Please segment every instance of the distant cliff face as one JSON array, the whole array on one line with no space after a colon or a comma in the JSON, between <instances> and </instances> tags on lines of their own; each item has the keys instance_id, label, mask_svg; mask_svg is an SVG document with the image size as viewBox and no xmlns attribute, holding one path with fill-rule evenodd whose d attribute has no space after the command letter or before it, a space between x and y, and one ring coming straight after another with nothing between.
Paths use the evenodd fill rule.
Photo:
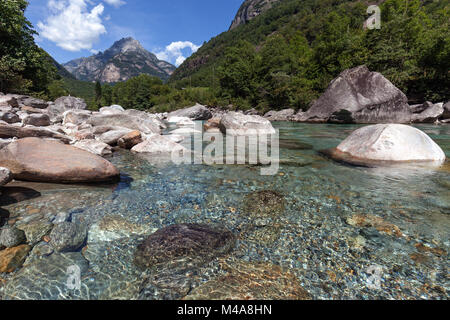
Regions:
<instances>
[{"instance_id":1,"label":"distant cliff face","mask_svg":"<svg viewBox=\"0 0 450 320\"><path fill-rule=\"evenodd\" d=\"M274 3L282 0L245 0L241 6L236 16L231 25L230 30L235 28L240 25L248 22L263 12L271 8Z\"/></svg>"},{"instance_id":2,"label":"distant cliff face","mask_svg":"<svg viewBox=\"0 0 450 320\"><path fill-rule=\"evenodd\" d=\"M127 80L135 76L142 74L149 74L160 78L163 80L167 80L176 68L170 63L160 60L152 53L143 48L139 41L132 38L124 38L114 43L112 47L105 51L87 58L76 59L64 64L64 67L78 79L86 81L99 81L105 83L113 83Z\"/></svg>"}]
</instances>

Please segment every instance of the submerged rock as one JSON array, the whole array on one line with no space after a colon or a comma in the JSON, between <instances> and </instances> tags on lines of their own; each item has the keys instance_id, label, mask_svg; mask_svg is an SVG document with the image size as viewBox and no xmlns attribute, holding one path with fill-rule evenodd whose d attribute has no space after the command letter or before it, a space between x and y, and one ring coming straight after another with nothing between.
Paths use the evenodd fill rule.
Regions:
<instances>
[{"instance_id":1,"label":"submerged rock","mask_svg":"<svg viewBox=\"0 0 450 320\"><path fill-rule=\"evenodd\" d=\"M69 222L62 222L55 226L50 234L50 244L56 251L61 252L74 252L78 250L84 243L86 239L87 235L87 231L85 227L81 225Z\"/></svg>"},{"instance_id":2,"label":"submerged rock","mask_svg":"<svg viewBox=\"0 0 450 320\"><path fill-rule=\"evenodd\" d=\"M1 229L0 230L0 248L3 246L7 248L15 247L21 244L25 243L26 239L25 234L23 231L13 227L5 227Z\"/></svg>"},{"instance_id":3,"label":"submerged rock","mask_svg":"<svg viewBox=\"0 0 450 320\"><path fill-rule=\"evenodd\" d=\"M228 135L239 136L244 135L264 135L275 134L276 132L269 120L266 119L260 116L252 115L245 115L241 113L235 112L230 112L221 118L219 127L222 132Z\"/></svg>"},{"instance_id":4,"label":"submerged rock","mask_svg":"<svg viewBox=\"0 0 450 320\"><path fill-rule=\"evenodd\" d=\"M81 299L90 299L89 292L84 284L81 282L81 290L75 290L69 287L68 283L75 274L71 274L69 271L75 272L79 270L81 276L85 275L88 270L89 264L87 260L83 257L81 253L55 253L47 257L36 260L22 269L9 280L6 284L3 291L3 298L6 300L58 300Z\"/></svg>"},{"instance_id":5,"label":"submerged rock","mask_svg":"<svg viewBox=\"0 0 450 320\"><path fill-rule=\"evenodd\" d=\"M27 241L29 245L33 246L38 243L43 239L43 237L49 234L53 227L53 224L47 221L36 221L26 224L20 225L19 224L18 229L24 231Z\"/></svg>"},{"instance_id":6,"label":"submerged rock","mask_svg":"<svg viewBox=\"0 0 450 320\"><path fill-rule=\"evenodd\" d=\"M160 264L171 264L176 262L202 264L209 262L216 257L227 253L234 247L235 239L234 234L223 228L212 227L207 225L195 224L180 224L163 228L148 237L138 248L135 254L135 264L142 269L151 268Z\"/></svg>"},{"instance_id":7,"label":"submerged rock","mask_svg":"<svg viewBox=\"0 0 450 320\"><path fill-rule=\"evenodd\" d=\"M0 165L6 167L11 170L15 179L40 182L80 183L87 182L104 182L117 180L119 176L119 172L111 163L104 159L89 152L70 146L68 146L56 141L48 141L36 138L25 138L13 142L6 147L0 150Z\"/></svg>"},{"instance_id":8,"label":"submerged rock","mask_svg":"<svg viewBox=\"0 0 450 320\"><path fill-rule=\"evenodd\" d=\"M255 223L262 218L271 218L276 217L282 213L285 209L285 201L284 196L277 192L269 190L265 190L252 193L246 196L244 202L244 213L253 219L254 219Z\"/></svg>"},{"instance_id":9,"label":"submerged rock","mask_svg":"<svg viewBox=\"0 0 450 320\"><path fill-rule=\"evenodd\" d=\"M445 162L446 157L441 148L427 135L423 132L411 126L395 124L380 124L364 127L359 129L354 132L335 149L329 152L330 156L335 160L347 162L355 164L367 164L383 162L415 162L433 161L439 163Z\"/></svg>"},{"instance_id":10,"label":"submerged rock","mask_svg":"<svg viewBox=\"0 0 450 320\"><path fill-rule=\"evenodd\" d=\"M328 121L338 123L409 123L411 120L411 111L408 104L406 95L392 84L389 80L379 73L375 72L370 72L366 66L361 66L343 71L337 78L332 81L326 91L310 108L307 112L301 114L296 120L303 122L326 122Z\"/></svg>"},{"instance_id":11,"label":"submerged rock","mask_svg":"<svg viewBox=\"0 0 450 320\"><path fill-rule=\"evenodd\" d=\"M224 275L209 281L199 287L195 288L184 300L312 300L311 295L304 289L303 289L296 276L290 272L270 263L250 263L242 261L233 261L232 265L223 263L222 268L228 272Z\"/></svg>"},{"instance_id":12,"label":"submerged rock","mask_svg":"<svg viewBox=\"0 0 450 320\"><path fill-rule=\"evenodd\" d=\"M0 251L0 273L10 273L14 271L22 266L27 256L31 249L31 247L27 245L22 245L15 247L6 249Z\"/></svg>"}]
</instances>

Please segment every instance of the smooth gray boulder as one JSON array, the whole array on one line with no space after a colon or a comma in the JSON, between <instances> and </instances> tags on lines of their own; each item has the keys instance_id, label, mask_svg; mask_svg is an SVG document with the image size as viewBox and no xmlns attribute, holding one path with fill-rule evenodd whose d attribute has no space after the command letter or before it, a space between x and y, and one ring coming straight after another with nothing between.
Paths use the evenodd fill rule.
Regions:
<instances>
[{"instance_id":1,"label":"smooth gray boulder","mask_svg":"<svg viewBox=\"0 0 450 320\"><path fill-rule=\"evenodd\" d=\"M184 147L177 143L176 143L169 138L165 136L158 135L154 135L149 137L143 142L133 147L131 151L138 153L164 154L170 154L175 151L180 151L187 152L188 150Z\"/></svg>"},{"instance_id":2,"label":"smooth gray boulder","mask_svg":"<svg viewBox=\"0 0 450 320\"><path fill-rule=\"evenodd\" d=\"M124 108L119 105L113 105L109 106L100 108L99 112L102 114L119 114L125 111Z\"/></svg>"},{"instance_id":3,"label":"smooth gray boulder","mask_svg":"<svg viewBox=\"0 0 450 320\"><path fill-rule=\"evenodd\" d=\"M112 148L108 144L92 139L85 139L83 140L77 141L73 146L80 149L84 150L99 156L104 156L112 154Z\"/></svg>"},{"instance_id":4,"label":"smooth gray boulder","mask_svg":"<svg viewBox=\"0 0 450 320\"><path fill-rule=\"evenodd\" d=\"M0 120L1 120L9 124L11 124L21 122L21 120L19 116L15 113L11 112L0 112Z\"/></svg>"},{"instance_id":5,"label":"smooth gray boulder","mask_svg":"<svg viewBox=\"0 0 450 320\"><path fill-rule=\"evenodd\" d=\"M448 102L443 105L444 111L443 115L442 116L443 120L450 119L450 101Z\"/></svg>"},{"instance_id":6,"label":"smooth gray boulder","mask_svg":"<svg viewBox=\"0 0 450 320\"><path fill-rule=\"evenodd\" d=\"M54 103L49 105L47 109L49 116L53 119L57 119L61 121L63 120L62 117L63 113L68 110L85 110L87 107L87 105L83 99L69 96L64 97L57 98Z\"/></svg>"},{"instance_id":7,"label":"smooth gray boulder","mask_svg":"<svg viewBox=\"0 0 450 320\"><path fill-rule=\"evenodd\" d=\"M243 113L235 112L230 112L224 115L220 121L219 127L222 133L229 135L237 136L248 135L264 135L275 134L276 132L272 125L270 121L260 116L252 115L244 115Z\"/></svg>"},{"instance_id":8,"label":"smooth gray boulder","mask_svg":"<svg viewBox=\"0 0 450 320\"><path fill-rule=\"evenodd\" d=\"M208 120L212 117L212 113L204 106L197 103L196 105L191 107L178 110L175 111L168 114L167 118L176 117L186 117L191 119L192 120Z\"/></svg>"},{"instance_id":9,"label":"smooth gray boulder","mask_svg":"<svg viewBox=\"0 0 450 320\"><path fill-rule=\"evenodd\" d=\"M443 115L444 114L444 110L443 103L439 103L437 104L433 104L427 108L422 112L418 114L414 114L412 118L412 122L415 123L434 123L438 121Z\"/></svg>"},{"instance_id":10,"label":"smooth gray boulder","mask_svg":"<svg viewBox=\"0 0 450 320\"><path fill-rule=\"evenodd\" d=\"M409 123L411 120L411 113L406 95L381 74L376 72L372 72L365 66L360 66L355 68L346 70L331 82L327 90L319 99L315 101L307 112L301 114L294 120L302 122L321 122L344 123Z\"/></svg>"},{"instance_id":11,"label":"smooth gray boulder","mask_svg":"<svg viewBox=\"0 0 450 320\"><path fill-rule=\"evenodd\" d=\"M69 110L64 112L63 115L63 124L67 124L69 123L78 125L81 124L86 121L91 117L92 113L91 111L87 110L80 110L76 109L74 110Z\"/></svg>"},{"instance_id":12,"label":"smooth gray boulder","mask_svg":"<svg viewBox=\"0 0 450 320\"><path fill-rule=\"evenodd\" d=\"M119 139L131 132L133 132L133 130L125 128L121 128L123 129L111 130L113 131L108 131L100 135L98 138L100 141L111 146L113 146L117 145Z\"/></svg>"},{"instance_id":13,"label":"smooth gray boulder","mask_svg":"<svg viewBox=\"0 0 450 320\"><path fill-rule=\"evenodd\" d=\"M17 106L20 107L26 106L39 109L44 109L48 107L49 103L41 99L35 98L30 96L22 95L10 94L12 95L7 95L14 98L17 102Z\"/></svg>"},{"instance_id":14,"label":"smooth gray boulder","mask_svg":"<svg viewBox=\"0 0 450 320\"><path fill-rule=\"evenodd\" d=\"M379 124L361 128L355 131L335 149L331 151L331 155L334 159L357 164L387 162L435 162L440 164L445 161L446 156L442 149L425 133L411 126L398 124Z\"/></svg>"}]
</instances>

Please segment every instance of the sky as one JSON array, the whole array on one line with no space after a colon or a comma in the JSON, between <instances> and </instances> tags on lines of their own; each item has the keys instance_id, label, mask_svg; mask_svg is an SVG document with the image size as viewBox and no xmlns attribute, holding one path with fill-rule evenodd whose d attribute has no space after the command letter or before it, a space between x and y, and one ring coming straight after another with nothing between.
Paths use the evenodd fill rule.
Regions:
<instances>
[{"instance_id":1,"label":"sky","mask_svg":"<svg viewBox=\"0 0 450 320\"><path fill-rule=\"evenodd\" d=\"M25 14L39 34L36 38L36 42L61 64L77 58L86 57L109 48L116 41L126 37L132 37L138 40L148 50L154 53L161 59L176 65L180 64L206 41L228 29L243 0L29 0L29 5Z\"/></svg>"}]
</instances>

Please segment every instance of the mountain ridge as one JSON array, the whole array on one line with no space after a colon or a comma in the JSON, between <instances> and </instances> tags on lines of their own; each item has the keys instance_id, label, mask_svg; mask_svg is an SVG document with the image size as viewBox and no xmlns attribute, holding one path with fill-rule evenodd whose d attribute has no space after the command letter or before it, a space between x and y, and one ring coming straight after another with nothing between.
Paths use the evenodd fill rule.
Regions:
<instances>
[{"instance_id":1,"label":"mountain ridge","mask_svg":"<svg viewBox=\"0 0 450 320\"><path fill-rule=\"evenodd\" d=\"M229 29L229 31L243 24L247 23L251 20L272 7L274 3L282 1L283 0L245 0L239 9Z\"/></svg>"},{"instance_id":2,"label":"mountain ridge","mask_svg":"<svg viewBox=\"0 0 450 320\"><path fill-rule=\"evenodd\" d=\"M150 74L166 81L177 67L165 61L160 60L152 53L148 51L135 39L129 37L116 41L109 49L91 56L75 59L63 64L64 67L79 80L88 81L99 81L103 83L114 83L124 81L141 74Z\"/></svg>"}]
</instances>

